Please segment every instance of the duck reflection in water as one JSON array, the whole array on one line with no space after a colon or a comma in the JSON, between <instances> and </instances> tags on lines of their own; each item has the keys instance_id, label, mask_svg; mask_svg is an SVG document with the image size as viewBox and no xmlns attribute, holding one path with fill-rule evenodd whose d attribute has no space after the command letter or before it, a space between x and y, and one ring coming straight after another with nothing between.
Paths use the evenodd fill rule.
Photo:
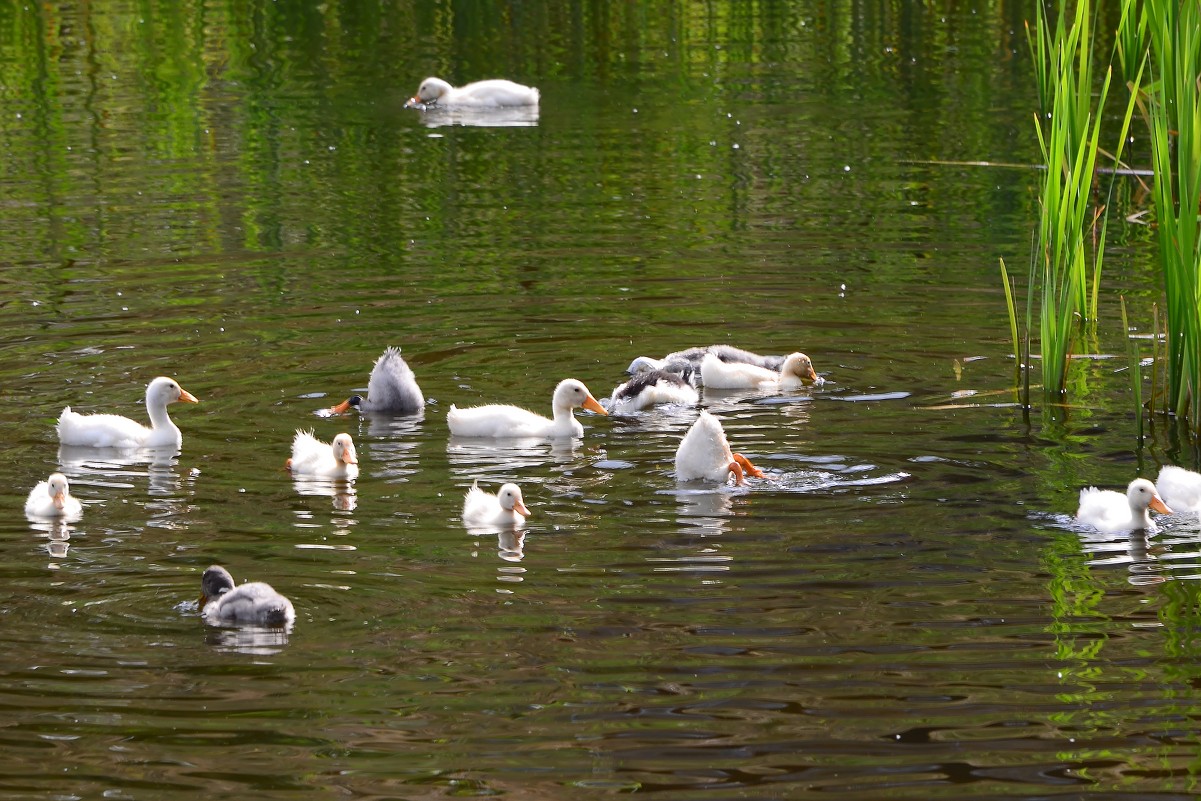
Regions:
<instances>
[{"instance_id":1,"label":"duck reflection in water","mask_svg":"<svg viewBox=\"0 0 1201 801\"><path fill-rule=\"evenodd\" d=\"M457 475L463 478L469 478L484 472L510 473L526 469L535 469L549 465L566 465L575 462L580 440L566 438L554 439L530 438L486 439L451 436L448 441L447 450L448 460Z\"/></svg>"},{"instance_id":2,"label":"duck reflection in water","mask_svg":"<svg viewBox=\"0 0 1201 801\"><path fill-rule=\"evenodd\" d=\"M1150 546L1147 530L1140 529L1108 533L1103 533L1093 529L1077 531L1084 552L1093 556L1087 563L1091 567L1103 567L1121 565L1127 565L1129 583L1137 587L1161 583L1167 579L1167 566L1160 561L1157 549Z\"/></svg>"},{"instance_id":3,"label":"duck reflection in water","mask_svg":"<svg viewBox=\"0 0 1201 801\"><path fill-rule=\"evenodd\" d=\"M293 475L293 487L300 496L326 497L331 498L334 510L344 512L351 512L357 509L357 491L353 481L342 479L327 479L309 476Z\"/></svg>"},{"instance_id":4,"label":"duck reflection in water","mask_svg":"<svg viewBox=\"0 0 1201 801\"><path fill-rule=\"evenodd\" d=\"M420 118L423 125L429 128L435 128L453 126L478 127L536 127L539 122L539 106L518 106L499 108L476 109L464 107L443 107L421 104L412 106L423 112Z\"/></svg>"},{"instance_id":5,"label":"duck reflection in water","mask_svg":"<svg viewBox=\"0 0 1201 801\"><path fill-rule=\"evenodd\" d=\"M66 557L69 549L69 541L72 533L75 529L67 519L56 519L31 522L31 528L39 532L39 536L47 537L46 547L50 557L58 559Z\"/></svg>"}]
</instances>

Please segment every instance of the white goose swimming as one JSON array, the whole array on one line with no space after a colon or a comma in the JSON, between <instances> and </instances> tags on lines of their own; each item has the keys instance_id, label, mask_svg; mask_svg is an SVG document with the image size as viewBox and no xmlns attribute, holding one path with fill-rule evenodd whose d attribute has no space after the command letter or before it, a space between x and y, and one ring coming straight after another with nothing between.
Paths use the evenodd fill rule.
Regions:
<instances>
[{"instance_id":1,"label":"white goose swimming","mask_svg":"<svg viewBox=\"0 0 1201 801\"><path fill-rule=\"evenodd\" d=\"M514 483L507 483L501 486L495 495L479 488L477 483L474 483L465 495L462 515L465 526L522 526L530 512L524 503L520 487Z\"/></svg>"},{"instance_id":2,"label":"white goose swimming","mask_svg":"<svg viewBox=\"0 0 1201 801\"><path fill-rule=\"evenodd\" d=\"M1167 465L1162 468L1156 481L1156 488L1164 503L1168 505L1177 512L1201 512L1201 474L1174 465Z\"/></svg>"},{"instance_id":3,"label":"white goose swimming","mask_svg":"<svg viewBox=\"0 0 1201 801\"><path fill-rule=\"evenodd\" d=\"M176 402L198 403L197 398L182 388L175 380L168 377L157 377L150 382L146 389L145 404L152 426L148 428L129 418L112 414L79 414L66 407L61 414L56 429L62 445L104 448L181 448L183 435L167 414L167 405Z\"/></svg>"},{"instance_id":4,"label":"white goose swimming","mask_svg":"<svg viewBox=\"0 0 1201 801\"><path fill-rule=\"evenodd\" d=\"M366 399L356 394L330 409L332 413L343 414L353 407L364 413L403 414L412 414L424 409L424 399L413 372L402 357L400 349L396 347L388 347L376 361L370 375Z\"/></svg>"},{"instance_id":5,"label":"white goose swimming","mask_svg":"<svg viewBox=\"0 0 1201 801\"><path fill-rule=\"evenodd\" d=\"M297 429L292 446L292 455L285 465L294 475L314 476L335 479L354 479L358 474L357 454L352 439L348 433L341 433L334 437L331 443L325 443L317 439L312 432Z\"/></svg>"},{"instance_id":6,"label":"white goose swimming","mask_svg":"<svg viewBox=\"0 0 1201 801\"><path fill-rule=\"evenodd\" d=\"M1125 494L1111 490L1102 490L1092 487L1081 490L1079 507L1076 517L1079 522L1093 527L1104 533L1112 533L1142 529L1153 531L1157 528L1150 518L1149 508L1163 514L1172 514L1173 510L1166 505L1153 484L1148 480L1139 478L1130 483Z\"/></svg>"},{"instance_id":7,"label":"white goose swimming","mask_svg":"<svg viewBox=\"0 0 1201 801\"><path fill-rule=\"evenodd\" d=\"M737 484L744 484L744 474L759 478L765 475L745 457L731 451L723 428L717 418L703 410L681 441L676 453L675 470L677 479L683 481L702 480L726 483L732 473Z\"/></svg>"},{"instance_id":8,"label":"white goose swimming","mask_svg":"<svg viewBox=\"0 0 1201 801\"><path fill-rule=\"evenodd\" d=\"M200 601L202 616L208 624L246 624L277 627L290 627L295 619L295 610L290 600L273 589L269 584L261 582L249 582L236 587L231 574L222 566L214 565L206 569L202 577L202 595Z\"/></svg>"},{"instance_id":9,"label":"white goose swimming","mask_svg":"<svg viewBox=\"0 0 1201 801\"><path fill-rule=\"evenodd\" d=\"M582 437L584 426L573 416L573 409L581 407L602 415L608 414L581 381L566 378L558 384L552 396L553 420L516 406L494 404L460 409L452 405L446 416L451 435L464 437L527 438Z\"/></svg>"},{"instance_id":10,"label":"white goose swimming","mask_svg":"<svg viewBox=\"0 0 1201 801\"><path fill-rule=\"evenodd\" d=\"M627 373L634 374L645 370L662 369L678 372L672 365L676 362L684 361L698 374L704 357L708 354L716 355L722 362L748 364L779 372L786 358L778 355L762 355L726 344L714 344L707 346L695 347L671 353L661 359L642 356L635 358L627 369Z\"/></svg>"},{"instance_id":11,"label":"white goose swimming","mask_svg":"<svg viewBox=\"0 0 1201 801\"><path fill-rule=\"evenodd\" d=\"M492 79L473 82L457 88L446 81L436 77L429 77L422 81L416 94L405 104L405 108L417 106L495 108L539 105L540 94L538 89L503 79Z\"/></svg>"},{"instance_id":12,"label":"white goose swimming","mask_svg":"<svg viewBox=\"0 0 1201 801\"><path fill-rule=\"evenodd\" d=\"M712 354L706 354L702 360L700 368L701 381L707 389L779 389L785 391L795 390L807 385L821 383L808 356L797 351L787 356L779 370L773 370L747 363L726 362Z\"/></svg>"},{"instance_id":13,"label":"white goose swimming","mask_svg":"<svg viewBox=\"0 0 1201 801\"><path fill-rule=\"evenodd\" d=\"M40 482L30 491L24 508L27 516L42 518L78 518L82 513L82 503L70 494L68 481L65 475L57 472L50 475L48 480Z\"/></svg>"}]
</instances>

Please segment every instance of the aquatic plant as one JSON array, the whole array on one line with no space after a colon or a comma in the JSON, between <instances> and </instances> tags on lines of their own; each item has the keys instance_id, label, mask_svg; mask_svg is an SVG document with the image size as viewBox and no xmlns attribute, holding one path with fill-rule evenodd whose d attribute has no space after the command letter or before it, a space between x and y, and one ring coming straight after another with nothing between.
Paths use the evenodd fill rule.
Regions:
<instances>
[{"instance_id":1,"label":"aquatic plant","mask_svg":"<svg viewBox=\"0 0 1201 801\"><path fill-rule=\"evenodd\" d=\"M1106 205L1094 206L1092 196L1100 150L1101 112L1107 101L1113 69L1107 69L1094 109L1092 89L1094 82L1092 13L1089 0L1078 3L1070 23L1065 0L1060 0L1056 24L1052 27L1041 4L1033 33L1027 25L1028 41L1035 59L1040 105L1044 111L1036 118L1036 131L1045 166L1040 197L1040 216L1028 286L1027 338L1031 331L1033 298L1039 294L1039 336L1043 393L1056 401L1065 393L1067 364L1084 322L1098 319L1099 290L1108 221ZM1132 92L1112 159L1118 165L1135 106L1136 92ZM1007 297L1012 332L1017 327L1013 301ZM1019 363L1030 364L1017 353ZM1016 352L1020 337L1014 335ZM1140 79L1137 74L1133 83L1136 88Z\"/></svg>"},{"instance_id":2,"label":"aquatic plant","mask_svg":"<svg viewBox=\"0 0 1201 801\"><path fill-rule=\"evenodd\" d=\"M1147 0L1144 6L1147 17L1154 81L1147 91L1154 174L1153 198L1156 212L1157 236L1166 297L1166 411L1188 421L1193 432L1201 431L1201 400L1197 396L1201 383L1201 222L1197 217L1201 196L1201 12L1197 3L1179 3L1174 0Z\"/></svg>"}]
</instances>

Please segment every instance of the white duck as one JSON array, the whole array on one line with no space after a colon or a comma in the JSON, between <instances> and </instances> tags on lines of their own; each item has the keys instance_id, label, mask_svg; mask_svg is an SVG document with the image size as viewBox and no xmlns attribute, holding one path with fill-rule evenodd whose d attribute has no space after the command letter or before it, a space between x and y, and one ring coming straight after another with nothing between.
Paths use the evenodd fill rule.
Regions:
<instances>
[{"instance_id":1,"label":"white duck","mask_svg":"<svg viewBox=\"0 0 1201 801\"><path fill-rule=\"evenodd\" d=\"M167 414L167 404L178 402L198 403L197 398L182 388L175 380L168 377L157 377L150 382L146 390L145 404L151 423L149 428L129 418L112 414L79 414L65 407L57 423L57 432L61 444L71 446L126 448L181 448L183 435Z\"/></svg>"},{"instance_id":2,"label":"white duck","mask_svg":"<svg viewBox=\"0 0 1201 801\"><path fill-rule=\"evenodd\" d=\"M1102 490L1092 487L1081 490L1079 507L1076 517L1079 522L1093 527L1104 533L1112 533L1142 529L1154 531L1156 527L1150 518L1149 509L1165 514L1172 514L1172 509L1166 505L1153 484L1148 480L1139 478L1131 482L1125 494L1110 490Z\"/></svg>"},{"instance_id":3,"label":"white duck","mask_svg":"<svg viewBox=\"0 0 1201 801\"><path fill-rule=\"evenodd\" d=\"M726 482L733 473L736 484L744 484L744 475L763 477L763 473L741 454L732 453L723 428L717 418L703 410L681 441L676 453L675 470L677 479L684 481L698 480Z\"/></svg>"},{"instance_id":4,"label":"white duck","mask_svg":"<svg viewBox=\"0 0 1201 801\"><path fill-rule=\"evenodd\" d=\"M353 407L364 413L411 414L424 409L424 399L413 372L402 357L400 348L388 347L375 363L369 379L367 395L365 399L356 394L330 409L332 413L343 414Z\"/></svg>"},{"instance_id":5,"label":"white duck","mask_svg":"<svg viewBox=\"0 0 1201 801\"><path fill-rule=\"evenodd\" d=\"M666 370L657 369L638 373L628 381L615 388L609 400L609 409L616 412L636 411L648 409L658 404L671 404L694 405L699 401L698 393L691 383L677 373ZM691 371L686 362L681 363L690 375Z\"/></svg>"},{"instance_id":6,"label":"white duck","mask_svg":"<svg viewBox=\"0 0 1201 801\"><path fill-rule=\"evenodd\" d=\"M503 79L491 79L470 83L461 87L455 87L446 81L436 77L429 77L422 81L416 94L405 104L405 108L417 106L496 108L520 106L535 106L539 104L540 94L538 89Z\"/></svg>"},{"instance_id":7,"label":"white duck","mask_svg":"<svg viewBox=\"0 0 1201 801\"><path fill-rule=\"evenodd\" d=\"M340 433L328 444L317 439L312 432L297 429L292 446L292 455L285 465L294 475L302 475L336 479L354 479L358 474L357 454L352 439L348 433Z\"/></svg>"},{"instance_id":8,"label":"white duck","mask_svg":"<svg viewBox=\"0 0 1201 801\"><path fill-rule=\"evenodd\" d=\"M466 526L522 526L530 512L524 503L520 487L514 483L507 483L501 486L495 495L479 488L477 483L474 483L465 495L462 517Z\"/></svg>"},{"instance_id":9,"label":"white duck","mask_svg":"<svg viewBox=\"0 0 1201 801\"><path fill-rule=\"evenodd\" d=\"M608 414L581 381L567 378L558 384L552 396L553 420L516 406L495 404L459 409L452 405L446 416L451 435L464 437L523 438L578 437L583 436L583 426L574 418L573 409L581 407L602 415Z\"/></svg>"},{"instance_id":10,"label":"white duck","mask_svg":"<svg viewBox=\"0 0 1201 801\"><path fill-rule=\"evenodd\" d=\"M667 369L674 372L679 372L672 365L676 362L682 361L687 363L693 371L699 373L702 360L708 353L717 356L722 362L750 364L778 372L785 361L785 357L777 355L762 355L726 344L714 344L714 345L695 347L671 353L661 359L642 356L635 358L627 369L627 373L634 374L642 371L656 369Z\"/></svg>"},{"instance_id":11,"label":"white duck","mask_svg":"<svg viewBox=\"0 0 1201 801\"><path fill-rule=\"evenodd\" d=\"M1156 481L1156 488L1163 501L1178 512L1188 511L1201 513L1201 474L1171 465L1167 465L1162 468Z\"/></svg>"},{"instance_id":12,"label":"white duck","mask_svg":"<svg viewBox=\"0 0 1201 801\"><path fill-rule=\"evenodd\" d=\"M251 582L235 587L231 574L222 566L214 565L206 569L202 577L202 595L200 601L202 616L208 624L247 624L277 627L290 627L295 619L295 610L290 600L273 589L269 584L261 582Z\"/></svg>"},{"instance_id":13,"label":"white duck","mask_svg":"<svg viewBox=\"0 0 1201 801\"><path fill-rule=\"evenodd\" d=\"M50 475L47 481L40 482L30 491L25 506L25 512L27 516L42 518L78 518L82 513L82 503L70 494L68 480L62 473L57 472Z\"/></svg>"},{"instance_id":14,"label":"white duck","mask_svg":"<svg viewBox=\"0 0 1201 801\"><path fill-rule=\"evenodd\" d=\"M823 383L814 370L812 363L807 355L797 352L786 357L781 368L774 370L747 363L725 362L713 354L706 354L702 360L700 369L701 381L707 389L778 389L786 391L798 389L809 384Z\"/></svg>"}]
</instances>

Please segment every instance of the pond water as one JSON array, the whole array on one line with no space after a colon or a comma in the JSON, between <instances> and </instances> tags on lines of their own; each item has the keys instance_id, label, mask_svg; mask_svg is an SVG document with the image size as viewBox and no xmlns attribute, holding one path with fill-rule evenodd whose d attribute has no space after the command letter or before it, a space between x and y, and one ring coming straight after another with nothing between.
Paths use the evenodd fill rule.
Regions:
<instances>
[{"instance_id":1,"label":"pond water","mask_svg":"<svg viewBox=\"0 0 1201 801\"><path fill-rule=\"evenodd\" d=\"M4 547L0 604L0 794L7 798L594 798L634 792L665 798L1185 798L1197 790L1199 523L1175 515L1157 536L1096 537L1070 521L1082 485L1117 487L1168 462L1196 467L1193 446L1161 420L1139 446L1122 359L1080 360L1071 409L1023 416L1011 391L1014 369L997 263L1028 264L1037 173L965 162L1034 163L1033 89L1020 9L1003 4L652 2L613 4L462 2L305 5L213 2L12 6L0 12L0 49L8 77L0 102L6 180L0 220ZM674 450L697 410L675 406L630 416L577 413L586 433L574 442L489 443L449 437L446 409L496 400L547 412L555 383L574 376L605 397L634 357L719 342L769 353L808 352L826 384L794 393L703 391L702 402L768 476L737 488L677 483ZM53 424L63 406L142 417L146 382L170 374L201 401L170 407L185 439L178 455L59 450ZM1147 228L1115 225L1095 354L1125 354L1116 298L1126 295L1133 326L1146 333L1158 292ZM198 617L200 574L212 562L288 594L298 614L292 631L207 628ZM427 73L458 81L503 75L540 86L540 112L485 120L401 108ZM372 363L388 345L401 346L428 399L420 416L328 418L318 412L365 386ZM294 481L283 467L296 428L353 435L363 471L353 485ZM519 481L532 514L524 531L470 532L460 520L463 493L475 480L488 489ZM61 468L86 509L73 524L30 523L21 512L28 489Z\"/></svg>"}]
</instances>

